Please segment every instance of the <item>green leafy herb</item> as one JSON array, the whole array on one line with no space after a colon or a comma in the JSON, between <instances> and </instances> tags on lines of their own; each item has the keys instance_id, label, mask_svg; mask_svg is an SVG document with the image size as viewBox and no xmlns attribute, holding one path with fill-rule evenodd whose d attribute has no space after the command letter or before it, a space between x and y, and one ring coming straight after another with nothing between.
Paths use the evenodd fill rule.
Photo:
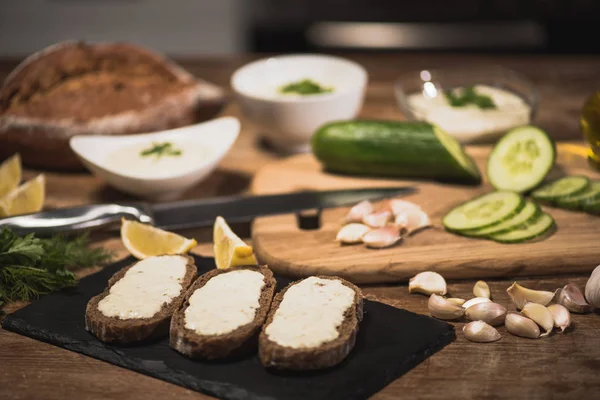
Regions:
<instances>
[{"instance_id":1,"label":"green leafy herb","mask_svg":"<svg viewBox=\"0 0 600 400\"><path fill-rule=\"evenodd\" d=\"M76 285L76 279L73 273L67 268L82 267L104 264L112 259L112 254L101 248L92 249L88 248L89 240L87 234L71 239L61 236L57 236L43 239L37 238L33 235L19 236L8 229L1 229L0 234L0 305L6 301L27 300L35 299L41 295Z\"/></svg>"},{"instance_id":2,"label":"green leafy herb","mask_svg":"<svg viewBox=\"0 0 600 400\"><path fill-rule=\"evenodd\" d=\"M153 143L151 147L142 151L140 154L143 157L152 156L156 156L157 160L164 156L180 156L183 152L179 149L174 149L172 142L164 142L162 143Z\"/></svg>"},{"instance_id":3,"label":"green leafy herb","mask_svg":"<svg viewBox=\"0 0 600 400\"><path fill-rule=\"evenodd\" d=\"M473 86L469 86L459 90L445 90L444 93L447 100L452 107L462 107L473 104L482 109L495 109L496 105L491 97L477 93Z\"/></svg>"},{"instance_id":4,"label":"green leafy herb","mask_svg":"<svg viewBox=\"0 0 600 400\"><path fill-rule=\"evenodd\" d=\"M302 95L308 95L326 93L332 92L333 88L328 88L324 87L313 81L309 79L305 79L297 82L292 83L282 86L279 90L281 93L286 94L294 93Z\"/></svg>"}]
</instances>

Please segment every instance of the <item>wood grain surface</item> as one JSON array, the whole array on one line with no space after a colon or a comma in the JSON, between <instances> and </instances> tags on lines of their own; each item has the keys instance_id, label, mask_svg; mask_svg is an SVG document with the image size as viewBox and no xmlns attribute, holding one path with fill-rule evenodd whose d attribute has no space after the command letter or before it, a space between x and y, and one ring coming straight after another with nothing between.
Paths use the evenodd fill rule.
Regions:
<instances>
[{"instance_id":1,"label":"wood grain surface","mask_svg":"<svg viewBox=\"0 0 600 400\"><path fill-rule=\"evenodd\" d=\"M470 343L460 334L464 322L456 322L457 340L376 394L373 399L545 399L596 398L600 388L600 314L574 316L574 329L539 340L520 339L509 335L501 328L502 340L489 344ZM538 84L542 100L534 121L559 139L580 139L578 121L581 104L600 83L600 57L577 57L446 54L389 54L385 55L350 55L353 59L363 64L370 74L370 82L361 116L368 118L403 118L396 107L391 85L397 75L410 70L462 65L468 67L487 64L500 64L524 74ZM0 329L0 399L7 399L173 399L208 399L208 396ZM257 128L242 118L242 132L236 144L215 173L184 196L191 198L246 192L255 173L266 164L283 158L260 145ZM113 201L130 199L88 174L61 174L45 171L48 176L48 202L50 207L101 201ZM197 76L227 88L232 71L257 56L210 58L182 61L182 65ZM422 314L427 314L427 297L419 295L409 295L405 283L361 286L367 297ZM587 273L539 279L520 278L519 282L531 288L552 290L572 281L582 288L587 279ZM94 244L111 248L119 258L126 254L117 234L110 232L94 235ZM508 306L509 302L505 290L512 281L512 277L488 280L495 300ZM199 239L200 244L194 251L203 255L211 255L210 228L181 232ZM449 281L450 294L469 299L474 281ZM20 61L0 61L0 81ZM240 116L237 106L231 103L222 115ZM5 305L3 312L9 313L25 305L21 302ZM234 226L236 231L249 234L249 226ZM99 268L90 268L76 273L81 276L95 272ZM40 171L27 171L29 177Z\"/></svg>"},{"instance_id":2,"label":"wood grain surface","mask_svg":"<svg viewBox=\"0 0 600 400\"><path fill-rule=\"evenodd\" d=\"M407 280L419 272L432 270L452 279L545 275L592 271L600 257L600 227L600 217L545 207L554 218L558 227L557 232L545 240L519 244L502 244L487 240L472 239L445 232L440 221L450 209L466 201L494 189L488 183L475 187L430 182L374 179L336 175L324 172L319 162L310 153L292 157L266 166L257 173L252 184L252 191L257 194L267 194L305 189L321 190L385 186L411 186L419 189L416 193L401 197L421 206L431 218L433 227L405 237L398 245L385 249L370 249L360 245L341 245L334 240L344 218L350 207L323 210L320 219L320 228L315 230L301 230L294 215L267 216L255 219L252 228L252 237L258 258L276 272L296 277L304 277L318 274L337 275L356 283L381 283ZM549 178L566 174L585 175L598 179L600 175L589 170L585 158L567 151L568 147L559 149L558 163ZM485 172L485 164L491 149L486 146L467 149L481 170ZM383 208L386 201L379 201L375 207Z\"/></svg>"}]
</instances>

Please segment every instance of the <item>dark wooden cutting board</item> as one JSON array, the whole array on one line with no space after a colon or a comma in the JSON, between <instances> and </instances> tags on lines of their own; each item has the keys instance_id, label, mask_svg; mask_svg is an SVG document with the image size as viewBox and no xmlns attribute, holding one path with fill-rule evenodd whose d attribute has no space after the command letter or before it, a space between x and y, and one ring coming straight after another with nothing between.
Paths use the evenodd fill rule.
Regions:
<instances>
[{"instance_id":1,"label":"dark wooden cutting board","mask_svg":"<svg viewBox=\"0 0 600 400\"><path fill-rule=\"evenodd\" d=\"M267 165L255 176L251 190L257 194L277 193L309 189L321 190L396 185L409 185L417 187L419 191L404 198L422 206L427 211L435 226L404 240L400 245L388 249L372 250L360 245L342 246L334 241L340 223L348 208L323 210L320 228L316 230L303 230L298 227L296 215L286 215L257 218L252 227L255 251L261 262L268 264L277 273L300 277L317 274L338 275L356 283L372 283L404 281L421 271L434 270L451 279L497 277L523 275L548 275L591 271L600 261L600 217L550 208L545 208L556 220L558 230L554 235L543 241L521 244L502 244L456 236L441 229L441 219L453 206L493 189L486 183L478 187L470 187L427 182L358 178L325 173L316 159L311 154L303 154ZM580 147L570 144L559 145L557 164L549 178L570 174L581 174L600 179L600 175L589 168ZM483 171L490 147L472 147L467 149Z\"/></svg>"}]
</instances>

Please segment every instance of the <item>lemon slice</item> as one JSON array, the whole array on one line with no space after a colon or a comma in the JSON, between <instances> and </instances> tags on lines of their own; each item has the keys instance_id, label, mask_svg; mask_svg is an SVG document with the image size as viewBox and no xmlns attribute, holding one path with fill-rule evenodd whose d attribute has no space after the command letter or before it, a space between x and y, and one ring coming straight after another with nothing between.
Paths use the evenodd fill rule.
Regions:
<instances>
[{"instance_id":1,"label":"lemon slice","mask_svg":"<svg viewBox=\"0 0 600 400\"><path fill-rule=\"evenodd\" d=\"M5 196L0 199L0 217L4 217L32 213L40 211L43 207L45 195L45 177L42 173L35 178L28 181L10 192Z\"/></svg>"},{"instance_id":2,"label":"lemon slice","mask_svg":"<svg viewBox=\"0 0 600 400\"><path fill-rule=\"evenodd\" d=\"M256 265L257 261L254 255L252 247L243 242L231 229L222 217L217 217L214 224L213 235L214 251L215 261L218 269L225 269L236 266L247 265Z\"/></svg>"},{"instance_id":3,"label":"lemon slice","mask_svg":"<svg viewBox=\"0 0 600 400\"><path fill-rule=\"evenodd\" d=\"M197 244L196 240L186 238L177 234L135 221L129 220L122 218L121 238L124 245L131 254L138 259L142 259L153 256L171 254L184 254L190 251Z\"/></svg>"},{"instance_id":4,"label":"lemon slice","mask_svg":"<svg viewBox=\"0 0 600 400\"><path fill-rule=\"evenodd\" d=\"M21 179L22 172L20 155L17 153L4 161L0 165L0 198L5 196L12 191L17 188Z\"/></svg>"}]
</instances>

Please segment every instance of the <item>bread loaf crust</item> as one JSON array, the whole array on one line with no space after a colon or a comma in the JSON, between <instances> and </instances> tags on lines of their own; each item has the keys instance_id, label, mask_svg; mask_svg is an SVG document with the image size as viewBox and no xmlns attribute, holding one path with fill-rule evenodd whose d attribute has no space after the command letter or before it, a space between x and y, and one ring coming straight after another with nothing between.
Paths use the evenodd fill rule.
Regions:
<instances>
[{"instance_id":1,"label":"bread loaf crust","mask_svg":"<svg viewBox=\"0 0 600 400\"><path fill-rule=\"evenodd\" d=\"M0 160L19 151L25 165L57 169L79 169L81 165L69 147L69 139L76 135L121 135L149 132L180 127L212 118L221 110L225 102L224 92L217 86L195 78L176 64L152 52L130 44L122 43L104 43L89 45L78 42L63 42L45 49L27 58L7 77L0 91ZM148 66L144 70L150 80L153 92L152 101L144 103L144 85L136 96L135 92L128 97L131 104L111 105L110 96L119 94L110 92L104 104L111 110L104 113L89 105L84 113L82 104L73 104L69 115L54 116L50 113L36 112L35 106L25 112L19 105L40 97L38 93L51 92L63 81L74 80L107 68L119 69L111 59L121 60L131 71L121 81L135 80L136 62ZM102 82L95 87L105 88L110 83ZM164 93L160 93L160 84L165 87Z\"/></svg>"},{"instance_id":2,"label":"bread loaf crust","mask_svg":"<svg viewBox=\"0 0 600 400\"><path fill-rule=\"evenodd\" d=\"M125 344L147 340L157 339L168 334L169 326L172 315L181 304L189 287L197 277L197 268L192 257L188 256L182 256L187 258L186 272L180 283L182 287L181 293L170 302L163 304L159 312L150 318L125 320L114 317L107 317L98 310L98 303L110 293L110 288L118 281L124 277L128 270L137 264L137 262L121 269L111 277L105 290L100 294L92 298L87 304L85 317L86 329L103 342Z\"/></svg>"},{"instance_id":3,"label":"bread loaf crust","mask_svg":"<svg viewBox=\"0 0 600 400\"><path fill-rule=\"evenodd\" d=\"M344 285L355 291L354 303L344 312L344 319L338 329L339 337L318 347L296 348L282 346L270 340L265 330L273 320L274 316L288 289L301 281L293 282L277 294L272 303L270 310L259 337L259 357L264 366L278 369L301 370L312 370L325 368L333 366L344 360L355 345L358 326L363 316L363 298L361 290L356 286L341 278L329 276L318 276L318 278L324 279L339 280Z\"/></svg>"},{"instance_id":4,"label":"bread loaf crust","mask_svg":"<svg viewBox=\"0 0 600 400\"><path fill-rule=\"evenodd\" d=\"M265 266L260 267L254 266L240 266L227 269L216 269L204 274L189 288L179 309L175 312L171 321L170 334L170 344L172 348L189 357L210 360L238 356L256 348L258 335L269 310L276 286L276 282L270 269ZM260 272L264 277L265 281L259 300L260 307L256 310L255 318L251 323L238 327L233 331L223 335L199 335L195 331L185 328L185 310L189 305L189 299L195 291L201 288L211 279L221 274L237 270L250 270Z\"/></svg>"}]
</instances>

